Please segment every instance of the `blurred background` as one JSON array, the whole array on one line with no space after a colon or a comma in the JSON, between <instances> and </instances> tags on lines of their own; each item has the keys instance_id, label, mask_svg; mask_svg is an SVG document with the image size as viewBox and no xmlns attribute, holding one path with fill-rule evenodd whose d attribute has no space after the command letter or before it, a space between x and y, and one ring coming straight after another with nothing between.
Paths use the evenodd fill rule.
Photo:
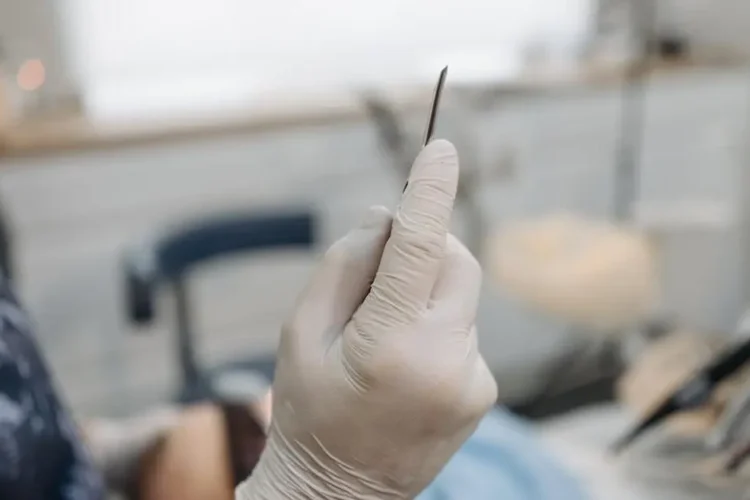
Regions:
<instances>
[{"instance_id":1,"label":"blurred background","mask_svg":"<svg viewBox=\"0 0 750 500\"><path fill-rule=\"evenodd\" d=\"M462 182L454 229L480 258L487 272L479 322L481 348L498 380L502 401L531 418L547 417L592 403L607 404L617 399L615 387L636 347L630 341L667 324L712 336L730 336L750 297L747 120L750 109L750 4L743 0L539 0L467 1L382 0L374 3L222 0L0 0L0 188L2 259L39 327L40 342L71 405L80 415L123 416L170 398L197 379L177 332L190 333L202 370L239 358L250 361L272 359L280 327L320 253L376 203L396 207L409 163L417 151L438 69L451 65L436 135L453 140L462 157ZM580 366L563 387L551 387L571 358ZM196 262L211 252L219 254L209 262Z\"/></svg>"}]
</instances>

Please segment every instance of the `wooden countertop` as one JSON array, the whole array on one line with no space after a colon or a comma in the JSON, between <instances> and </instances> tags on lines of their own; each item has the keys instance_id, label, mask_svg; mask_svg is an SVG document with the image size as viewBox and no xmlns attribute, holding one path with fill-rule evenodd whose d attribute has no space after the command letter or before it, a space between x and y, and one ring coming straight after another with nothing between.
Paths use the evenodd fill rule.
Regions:
<instances>
[{"instance_id":1,"label":"wooden countertop","mask_svg":"<svg viewBox=\"0 0 750 500\"><path fill-rule=\"evenodd\" d=\"M291 98L285 95L268 96L259 103L246 106L232 111L155 120L151 119L109 122L94 122L81 115L58 116L54 118L37 119L16 125L0 136L0 159L47 155L71 151L122 147L169 141L265 131L287 127L323 124L365 118L365 110L355 95L313 95ZM426 98L425 92L411 92L395 97L395 101L404 108Z\"/></svg>"},{"instance_id":2,"label":"wooden countertop","mask_svg":"<svg viewBox=\"0 0 750 500\"><path fill-rule=\"evenodd\" d=\"M41 118L17 124L0 133L0 158L36 157L69 151L124 147L134 145L273 130L278 128L306 126L367 119L361 96L356 91L342 93L320 94L302 96L270 95L257 99L256 103L231 112L160 120L153 119L113 123L93 122L81 115ZM691 70L741 68L745 62L729 56L707 60L679 60L673 61L655 60L641 66L625 65L584 64L562 71L550 68L525 71L514 78L478 84L453 82L453 90L467 94L487 95L544 92L613 85L621 82L628 73L673 74ZM394 106L402 110L417 109L426 105L433 88L417 88L402 88L384 95Z\"/></svg>"}]
</instances>

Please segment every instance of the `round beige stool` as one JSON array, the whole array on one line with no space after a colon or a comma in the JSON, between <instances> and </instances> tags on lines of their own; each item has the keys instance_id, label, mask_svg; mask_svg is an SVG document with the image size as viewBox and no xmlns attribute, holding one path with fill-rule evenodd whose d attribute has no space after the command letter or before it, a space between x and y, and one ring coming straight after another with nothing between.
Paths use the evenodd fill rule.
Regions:
<instances>
[{"instance_id":1,"label":"round beige stool","mask_svg":"<svg viewBox=\"0 0 750 500\"><path fill-rule=\"evenodd\" d=\"M546 314L589 329L615 332L639 323L652 313L658 300L658 282L654 250L645 236L636 230L618 227L608 222L591 220L569 214L557 214L540 218L517 222L504 227L488 241L487 262L493 277L510 293L532 307Z\"/></svg>"}]
</instances>

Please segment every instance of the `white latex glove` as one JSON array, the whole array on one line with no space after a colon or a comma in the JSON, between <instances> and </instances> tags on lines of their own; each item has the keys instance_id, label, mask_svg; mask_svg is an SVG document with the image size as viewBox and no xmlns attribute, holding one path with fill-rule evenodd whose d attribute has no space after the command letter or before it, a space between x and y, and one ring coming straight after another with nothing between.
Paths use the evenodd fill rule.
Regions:
<instances>
[{"instance_id":1,"label":"white latex glove","mask_svg":"<svg viewBox=\"0 0 750 500\"><path fill-rule=\"evenodd\" d=\"M247 500L296 499L411 499L425 488L469 436L496 399L496 384L477 348L475 321L482 269L465 247L448 230L458 178L458 159L454 147L447 141L435 141L425 148L414 163L407 189L395 218L384 208L372 208L364 224L331 246L282 333L273 392L273 416L268 445L252 477L237 489L237 498Z\"/></svg>"}]
</instances>

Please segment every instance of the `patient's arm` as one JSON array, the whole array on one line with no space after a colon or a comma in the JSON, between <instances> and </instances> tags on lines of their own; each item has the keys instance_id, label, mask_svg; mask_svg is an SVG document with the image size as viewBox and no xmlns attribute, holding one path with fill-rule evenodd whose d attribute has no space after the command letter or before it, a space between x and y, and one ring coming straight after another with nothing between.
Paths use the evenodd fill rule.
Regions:
<instances>
[{"instance_id":1,"label":"patient's arm","mask_svg":"<svg viewBox=\"0 0 750 500\"><path fill-rule=\"evenodd\" d=\"M128 491L136 480L142 462L147 453L155 447L177 423L180 413L177 407L165 406L131 418L115 420L111 419L94 419L83 422L82 433L96 465L104 476L108 489L123 492Z\"/></svg>"},{"instance_id":2,"label":"patient's arm","mask_svg":"<svg viewBox=\"0 0 750 500\"><path fill-rule=\"evenodd\" d=\"M137 491L139 500L233 500L235 485L247 476L256 464L261 451L259 445L266 441L263 432L258 426L267 427L268 411L264 411L264 405L260 401L249 404L247 409L252 425L238 414L243 405L228 403L205 403L182 408L174 426L168 430L164 439L145 454L136 468L136 483L130 491ZM264 402L271 402L269 397Z\"/></svg>"}]
</instances>

